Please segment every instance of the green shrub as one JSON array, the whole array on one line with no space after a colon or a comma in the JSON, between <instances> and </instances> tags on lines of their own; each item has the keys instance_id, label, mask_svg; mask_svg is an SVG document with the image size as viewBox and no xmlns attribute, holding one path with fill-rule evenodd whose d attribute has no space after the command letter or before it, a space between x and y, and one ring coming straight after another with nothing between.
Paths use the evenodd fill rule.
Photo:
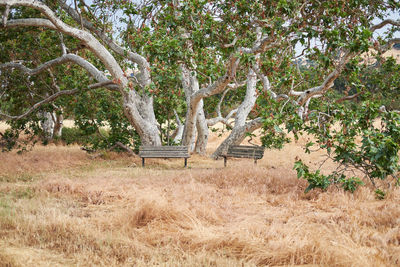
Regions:
<instances>
[{"instance_id":1,"label":"green shrub","mask_svg":"<svg viewBox=\"0 0 400 267\"><path fill-rule=\"evenodd\" d=\"M97 141L98 142L106 137L108 137L108 133L106 129L101 129L99 130L101 134L101 135L98 133L94 133L89 135L85 133L86 132L76 127L69 128L65 126L62 130L61 140L65 142L67 144L73 144L86 145Z\"/></svg>"}]
</instances>

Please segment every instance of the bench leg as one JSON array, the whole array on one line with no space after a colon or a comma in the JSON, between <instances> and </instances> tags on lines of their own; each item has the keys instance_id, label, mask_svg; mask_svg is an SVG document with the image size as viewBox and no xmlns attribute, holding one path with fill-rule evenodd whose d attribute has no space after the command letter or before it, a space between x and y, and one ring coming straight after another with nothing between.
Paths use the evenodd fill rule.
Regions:
<instances>
[{"instance_id":1,"label":"bench leg","mask_svg":"<svg viewBox=\"0 0 400 267\"><path fill-rule=\"evenodd\" d=\"M187 158L184 158L184 166L186 169L187 165Z\"/></svg>"},{"instance_id":2,"label":"bench leg","mask_svg":"<svg viewBox=\"0 0 400 267\"><path fill-rule=\"evenodd\" d=\"M224 167L228 166L227 165L227 158L228 157L224 156Z\"/></svg>"},{"instance_id":3,"label":"bench leg","mask_svg":"<svg viewBox=\"0 0 400 267\"><path fill-rule=\"evenodd\" d=\"M257 159L255 157L254 162L254 164L257 165Z\"/></svg>"},{"instance_id":4,"label":"bench leg","mask_svg":"<svg viewBox=\"0 0 400 267\"><path fill-rule=\"evenodd\" d=\"M145 158L142 158L142 167L146 166L145 165Z\"/></svg>"}]
</instances>

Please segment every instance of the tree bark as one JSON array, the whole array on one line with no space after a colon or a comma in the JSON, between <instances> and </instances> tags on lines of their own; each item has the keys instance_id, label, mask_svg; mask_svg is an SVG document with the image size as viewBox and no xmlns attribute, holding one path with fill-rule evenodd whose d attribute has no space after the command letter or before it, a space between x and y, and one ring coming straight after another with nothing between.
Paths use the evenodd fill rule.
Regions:
<instances>
[{"instance_id":1,"label":"tree bark","mask_svg":"<svg viewBox=\"0 0 400 267\"><path fill-rule=\"evenodd\" d=\"M63 123L63 115L61 114L56 115L58 114L53 113L53 116L52 116L54 123L53 138L57 138L61 137L62 133Z\"/></svg>"},{"instance_id":2,"label":"tree bark","mask_svg":"<svg viewBox=\"0 0 400 267\"><path fill-rule=\"evenodd\" d=\"M221 156L226 154L230 145L240 145L242 141L246 138L246 133L250 132L250 133L258 129L262 126L262 121L260 117L249 122L242 126L234 127L230 135L226 138L212 155L212 158L217 159Z\"/></svg>"},{"instance_id":3,"label":"tree bark","mask_svg":"<svg viewBox=\"0 0 400 267\"><path fill-rule=\"evenodd\" d=\"M232 145L239 145L243 141L246 136L246 133L251 130L251 132L255 130L255 126L261 127L261 123L251 124L246 123L247 118L249 114L253 108L257 99L257 87L256 89L257 81L257 76L253 69L249 68L247 79L247 84L246 95L243 101L237 110L235 118L234 126L230 134L217 149L213 154L212 157L216 159L218 157L226 154L229 146Z\"/></svg>"},{"instance_id":4,"label":"tree bark","mask_svg":"<svg viewBox=\"0 0 400 267\"><path fill-rule=\"evenodd\" d=\"M180 144L182 139L184 128L184 126L180 120L178 113L174 110L175 119L177 124L177 128L176 129L172 135L171 137L173 138L174 143L179 144Z\"/></svg>"},{"instance_id":5,"label":"tree bark","mask_svg":"<svg viewBox=\"0 0 400 267\"><path fill-rule=\"evenodd\" d=\"M61 114L56 115L56 112L51 112L53 113L47 112L42 111L38 113L41 118L42 116L42 120L40 124L42 128L44 135L45 139L50 140L52 140L57 137L61 137L62 130L63 124L63 115Z\"/></svg>"},{"instance_id":6,"label":"tree bark","mask_svg":"<svg viewBox=\"0 0 400 267\"><path fill-rule=\"evenodd\" d=\"M218 94L224 91L231 81L234 79L239 62L238 58L232 55L228 60L226 64L226 73L214 82L206 87L199 89L198 81L195 73L192 72L184 66L182 69L182 73L183 79L182 83L185 90L186 97L186 101L188 105L185 124L184 136L182 141L183 145L188 145L192 139L194 134L194 130L197 122L197 116L200 111L199 106L200 106L200 102L203 98Z\"/></svg>"},{"instance_id":7,"label":"tree bark","mask_svg":"<svg viewBox=\"0 0 400 267\"><path fill-rule=\"evenodd\" d=\"M145 58L137 54L126 50L119 46L110 38L94 27L94 25L85 20L79 21L85 24L86 29L90 30L91 32L73 27L65 23L47 6L42 1L28 0L0 0L0 6L23 6L32 8L41 12L47 19L32 18L20 20L7 21L7 16L3 16L3 27L9 25L13 27L20 26L28 26L45 27L57 30L57 31L80 40L105 66L112 76L117 85L119 90L123 96L122 101L124 108L124 112L130 122L138 133L144 145L161 145L161 140L155 117L153 106L153 98L147 95L141 96L133 89L129 85L128 80L119 64L107 48L99 40L94 37L93 33L115 52L136 63L141 71L137 78L137 84L143 89L151 82L149 65ZM34 70L24 69L24 71L35 71L39 72L54 65L72 61L82 66L100 83L105 81L104 76L91 64L85 60L74 55L67 54L40 67ZM61 6L76 20L76 14L65 3Z\"/></svg>"},{"instance_id":8,"label":"tree bark","mask_svg":"<svg viewBox=\"0 0 400 267\"><path fill-rule=\"evenodd\" d=\"M204 104L202 99L199 104L199 111L197 117L197 121L196 125L197 129L197 138L195 148L196 153L203 155L207 154L206 153L206 149L208 141L209 131L203 108Z\"/></svg>"},{"instance_id":9,"label":"tree bark","mask_svg":"<svg viewBox=\"0 0 400 267\"><path fill-rule=\"evenodd\" d=\"M126 92L123 99L124 114L140 136L142 145L161 146L162 144L159 130L157 126L157 121L155 117L154 110L153 97L148 95L140 96L134 91Z\"/></svg>"},{"instance_id":10,"label":"tree bark","mask_svg":"<svg viewBox=\"0 0 400 267\"><path fill-rule=\"evenodd\" d=\"M39 115L42 119L41 124L40 122L41 126L42 130L43 130L44 138L48 140L52 140L53 139L55 124L53 119L53 115L56 115L49 112L43 112L45 111L41 112L40 111Z\"/></svg>"},{"instance_id":11,"label":"tree bark","mask_svg":"<svg viewBox=\"0 0 400 267\"><path fill-rule=\"evenodd\" d=\"M196 128L197 116L199 112L199 107L198 103L194 104L193 102L192 95L199 90L199 84L195 72L190 70L184 65L181 66L182 74L182 86L184 90L186 98L187 108L185 121L183 133L182 144L183 145L191 147L192 141L195 136ZM190 148L190 153L192 150Z\"/></svg>"}]
</instances>

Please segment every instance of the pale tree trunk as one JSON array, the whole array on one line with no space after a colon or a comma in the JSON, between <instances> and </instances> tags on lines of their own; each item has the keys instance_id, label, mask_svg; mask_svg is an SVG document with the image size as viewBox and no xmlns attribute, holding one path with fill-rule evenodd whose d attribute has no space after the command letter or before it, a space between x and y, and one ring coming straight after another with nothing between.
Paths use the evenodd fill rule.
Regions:
<instances>
[{"instance_id":1,"label":"pale tree trunk","mask_svg":"<svg viewBox=\"0 0 400 267\"><path fill-rule=\"evenodd\" d=\"M257 99L257 87L256 89L257 81L257 75L251 67L248 73L247 80L247 84L246 95L242 103L237 110L235 118L234 126L230 134L217 149L212 156L213 158L217 158L222 155L226 155L229 145L238 145L244 140L245 136L249 129L253 129L254 125L249 126L248 124L246 127L246 121L249 114L253 108Z\"/></svg>"},{"instance_id":2,"label":"pale tree trunk","mask_svg":"<svg viewBox=\"0 0 400 267\"><path fill-rule=\"evenodd\" d=\"M212 155L213 159L217 159L221 156L226 154L229 146L234 145L240 145L242 141L246 138L246 133L255 131L255 130L260 128L262 126L262 122L261 118L258 118L253 120L246 123L245 125L238 127L235 126L231 133L223 142Z\"/></svg>"},{"instance_id":3,"label":"pale tree trunk","mask_svg":"<svg viewBox=\"0 0 400 267\"><path fill-rule=\"evenodd\" d=\"M41 125L44 135L44 137L48 140L52 140L56 137L61 137L63 121L63 115L61 114L57 115L56 112L51 112L53 113L47 112L39 112L39 116L42 118Z\"/></svg>"},{"instance_id":4,"label":"pale tree trunk","mask_svg":"<svg viewBox=\"0 0 400 267\"><path fill-rule=\"evenodd\" d=\"M214 82L203 88L199 89L199 84L195 72L189 70L186 66L182 66L182 85L185 91L187 107L186 119L182 143L184 145L190 145L193 138L194 138L198 115L202 110L201 105L203 98L218 94L223 92L235 76L239 61L235 56L231 56L227 62L227 69L226 73ZM203 128L201 140L206 146L206 143L208 136ZM207 127L206 120L201 118L200 123L200 127ZM201 150L205 152L205 145L200 145L199 150L202 146Z\"/></svg>"},{"instance_id":5,"label":"pale tree trunk","mask_svg":"<svg viewBox=\"0 0 400 267\"><path fill-rule=\"evenodd\" d=\"M123 100L124 112L129 121L134 127L137 132L141 138L142 145L161 146L162 144L159 130L157 126L157 121L155 117L154 110L153 97L145 95L146 96L140 96L133 91L129 91L131 92L125 94Z\"/></svg>"},{"instance_id":6,"label":"pale tree trunk","mask_svg":"<svg viewBox=\"0 0 400 267\"><path fill-rule=\"evenodd\" d=\"M183 145L191 146L194 135L195 137L197 117L199 110L199 106L193 106L191 97L193 93L199 90L199 84L195 73L192 72L184 65L181 66L182 74L182 86L184 90L186 99L187 107L186 115L183 134L182 143ZM191 149L190 153L193 150Z\"/></svg>"},{"instance_id":7,"label":"pale tree trunk","mask_svg":"<svg viewBox=\"0 0 400 267\"><path fill-rule=\"evenodd\" d=\"M202 120L205 121L204 112L202 109L203 105L203 100L201 99L199 103L194 103L192 97L195 92L199 91L199 83L197 77L196 69L196 65L192 58L190 63L193 63L194 69L189 69L185 63L181 64L182 80L182 86L184 90L186 99L187 109L185 119L185 123L183 129L181 141L182 145L189 147L189 152L192 152L196 150L196 152L202 152L201 147L197 147L196 136L200 134L203 129L200 129ZM187 39L186 44L189 51L193 52L193 44L190 40L190 33L184 30L182 37ZM174 0L173 3L177 9L180 5L180 0ZM180 16L180 12L176 11L174 16L178 17ZM202 116L199 120L198 118Z\"/></svg>"},{"instance_id":8,"label":"pale tree trunk","mask_svg":"<svg viewBox=\"0 0 400 267\"><path fill-rule=\"evenodd\" d=\"M55 124L53 120L53 114L52 114L49 112L40 112L39 115L40 116L42 120L40 124L44 134L44 138L48 140L52 140L53 139L54 129Z\"/></svg>"},{"instance_id":9,"label":"pale tree trunk","mask_svg":"<svg viewBox=\"0 0 400 267\"><path fill-rule=\"evenodd\" d=\"M63 115L61 114L54 114L53 119L55 119L54 122L55 125L54 126L53 137L57 137L57 138L61 137L62 133L63 125Z\"/></svg>"},{"instance_id":10,"label":"pale tree trunk","mask_svg":"<svg viewBox=\"0 0 400 267\"><path fill-rule=\"evenodd\" d=\"M193 105L192 100L193 102L192 95L199 90L199 83L197 79L195 71L190 71L186 66L182 65L182 85L184 89L186 97L187 109L186 115L186 119L183 132L182 144L189 146L190 152L194 151L200 154L205 154L208 140L208 127L203 108L204 104L202 99L199 100L197 105Z\"/></svg>"},{"instance_id":11,"label":"pale tree trunk","mask_svg":"<svg viewBox=\"0 0 400 267\"><path fill-rule=\"evenodd\" d=\"M256 89L257 81L257 76L253 69L251 68L250 68L247 76L246 93L245 97L242 103L238 108L235 118L235 127L238 126L238 127L243 126L246 122L247 118L249 114L253 108L257 99L257 87Z\"/></svg>"},{"instance_id":12,"label":"pale tree trunk","mask_svg":"<svg viewBox=\"0 0 400 267\"><path fill-rule=\"evenodd\" d=\"M191 152L195 151L196 140L197 132L197 127L195 127L194 130L194 132L192 136L189 145L188 143L189 151Z\"/></svg>"},{"instance_id":13,"label":"pale tree trunk","mask_svg":"<svg viewBox=\"0 0 400 267\"><path fill-rule=\"evenodd\" d=\"M255 54L256 63L253 66L249 67L247 78L246 89L246 94L244 99L240 106L238 107L235 118L234 126L230 134L217 149L212 156L213 158L217 158L222 155L226 155L227 152L230 145L238 145L246 138L246 133L252 132L262 126L261 119L258 118L252 121L246 123L249 114L253 108L256 102L257 98L257 73L254 71L258 69L258 63L260 56L259 52ZM255 47L258 47L262 45L262 35L261 28L257 28L257 39L255 43Z\"/></svg>"},{"instance_id":14,"label":"pale tree trunk","mask_svg":"<svg viewBox=\"0 0 400 267\"><path fill-rule=\"evenodd\" d=\"M181 121L177 112L174 110L175 119L177 124L177 128L176 129L172 135L171 138L173 138L174 143L179 144L181 143L182 138L183 134L184 126Z\"/></svg>"},{"instance_id":15,"label":"pale tree trunk","mask_svg":"<svg viewBox=\"0 0 400 267\"><path fill-rule=\"evenodd\" d=\"M202 99L199 105L199 111L197 117L197 121L196 125L197 129L197 138L195 148L196 153L202 154L202 155L206 154L206 148L208 141L209 131L207 123L204 112L204 107L203 109L204 104Z\"/></svg>"},{"instance_id":16,"label":"pale tree trunk","mask_svg":"<svg viewBox=\"0 0 400 267\"><path fill-rule=\"evenodd\" d=\"M31 0L0 0L0 6L6 6L6 10L13 6L23 6L32 8L41 12L43 18L39 18L17 19L8 21L9 12L5 12L2 19L3 27L43 27L52 29L64 34L75 38L81 41L104 65L111 75L116 84L111 85L116 88L121 92L125 115L138 133L141 138L142 144L158 146L161 145L161 141L158 130L153 107L153 99L149 96L140 96L129 82L122 69L107 47L114 52L137 65L140 71L139 75L137 75L135 83L143 89L151 83L150 70L149 64L144 57L136 53L126 50L117 44L102 31L98 29L91 23L81 16L64 2L60 0L60 6L80 25L84 26L86 30L75 28L63 22L44 2ZM53 66L67 62L74 62L87 70L95 80L102 84L109 84L110 81L94 66L89 62L78 56L73 54L68 54L65 45L61 39L61 44L63 55L57 59L48 62L33 70L29 69L24 66L11 66L7 65L4 67L18 67L31 75L35 75ZM63 94L63 92L58 92L42 102L48 102ZM88 87L94 88L98 85L95 84ZM39 104L30 109L33 111ZM77 90L70 90L71 94ZM97 39L98 37L103 43L103 44Z\"/></svg>"}]
</instances>

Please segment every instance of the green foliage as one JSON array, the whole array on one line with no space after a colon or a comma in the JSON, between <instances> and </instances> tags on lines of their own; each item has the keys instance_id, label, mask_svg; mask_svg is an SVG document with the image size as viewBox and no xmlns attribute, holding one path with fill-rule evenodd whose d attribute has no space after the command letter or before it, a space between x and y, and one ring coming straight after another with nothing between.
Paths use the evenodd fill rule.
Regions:
<instances>
[{"instance_id":1,"label":"green foliage","mask_svg":"<svg viewBox=\"0 0 400 267\"><path fill-rule=\"evenodd\" d=\"M319 169L313 172L301 160L296 162L294 168L297 172L298 176L307 180L309 184L305 192L315 188L327 189L329 185L338 184L345 190L354 192L358 186L364 184L359 177L347 177L348 172L359 171L375 185L374 179L384 180L390 176L396 178L400 168L399 162L400 140L400 114L396 112L380 112L377 103L366 100L359 104L350 105L321 103L320 111L310 114L307 122L294 124L289 117L286 127L297 134L303 132L313 136L316 141L305 144L305 150L308 154L321 149L328 151L326 156L338 164L338 169L329 175L323 175ZM263 140L265 145L270 147L270 143ZM276 142L275 146L280 146L280 142L271 139ZM269 129L267 123L265 129Z\"/></svg>"},{"instance_id":2,"label":"green foliage","mask_svg":"<svg viewBox=\"0 0 400 267\"><path fill-rule=\"evenodd\" d=\"M305 193L307 193L311 190L315 188L320 188L325 191L334 180L332 177L328 176L322 175L319 170L313 173L309 171L309 169L301 160L295 162L294 168L297 172L298 179L299 178L303 178L307 180L309 184L310 185L306 188Z\"/></svg>"},{"instance_id":3,"label":"green foliage","mask_svg":"<svg viewBox=\"0 0 400 267\"><path fill-rule=\"evenodd\" d=\"M102 139L102 136L107 136L108 134L106 130L102 129L99 130L102 132L102 135L95 133L89 135L83 130L77 127L67 128L69 127L63 127L62 131L61 140L67 144L67 145L74 144L85 145L90 144L94 142L97 143Z\"/></svg>"},{"instance_id":4,"label":"green foliage","mask_svg":"<svg viewBox=\"0 0 400 267\"><path fill-rule=\"evenodd\" d=\"M371 66L363 65L361 58L354 58L346 66L342 75L335 83L336 91L325 94L324 98L311 100L308 113L302 119L297 114L299 106L292 100L271 101L268 97L261 100L264 134L262 138L263 145L270 148L279 148L291 140L287 139L287 133L293 133L296 140L299 135L307 134L313 137L313 142L308 142L304 148L306 153L311 153L315 151L326 150L326 156L338 165L337 170L331 174L323 175L319 169L323 169L324 163L315 171L310 171L306 165L301 162L296 162L295 167L299 176L307 180L309 185L306 191L316 188L326 189L331 185L339 186L348 191L354 192L358 186L364 183L363 179L367 178L375 186L375 179L384 180L392 176L398 183L400 140L399 136L400 126L400 114L396 112L382 112L380 108L382 104L387 104L391 107L395 107L398 99L398 72L399 65L391 58L385 60L380 58L382 64ZM298 91L320 85L319 75L320 67L315 63L308 66L303 66L291 77L295 82L302 76L306 78L306 84ZM359 96L352 101L347 102L342 100L345 96L354 94ZM346 177L350 174L354 175L354 170L362 174L357 177Z\"/></svg>"},{"instance_id":5,"label":"green foliage","mask_svg":"<svg viewBox=\"0 0 400 267\"><path fill-rule=\"evenodd\" d=\"M377 54L371 58L376 63L367 65L363 63L364 59L360 58L352 60L346 67L345 71L343 73L335 82L334 89L341 94L344 93L351 95L362 92L368 92L372 94L375 102L385 106L388 110L400 109L400 102L399 98L400 86L398 82L400 79L400 66L393 57L383 58L381 54Z\"/></svg>"},{"instance_id":6,"label":"green foliage","mask_svg":"<svg viewBox=\"0 0 400 267\"><path fill-rule=\"evenodd\" d=\"M346 191L350 191L352 194L359 186L364 184L359 178L355 177L346 178L344 174L333 173L329 175L323 175L320 170L316 170L315 172L311 172L308 166L304 164L300 159L294 163L294 168L297 172L297 177L305 179L308 181L308 186L305 190L305 193L307 193L313 189L318 188L324 190L328 190L329 186L334 184L339 185Z\"/></svg>"},{"instance_id":7,"label":"green foliage","mask_svg":"<svg viewBox=\"0 0 400 267\"><path fill-rule=\"evenodd\" d=\"M377 178L384 179L390 175L395 175L399 168L399 159L398 154L400 147L400 115L395 112L379 113L379 106L368 100L360 104L352 107L338 106L328 106L329 110L334 110L327 116L316 116L303 128L307 133L312 134L317 138L319 147L327 150L329 156L332 156L333 160L345 168L350 167L360 170L372 181ZM334 124L340 125L340 129L335 129ZM361 142L357 143L357 137L361 138ZM325 120L321 125L321 119Z\"/></svg>"},{"instance_id":8,"label":"green foliage","mask_svg":"<svg viewBox=\"0 0 400 267\"><path fill-rule=\"evenodd\" d=\"M46 111L64 112L67 117L73 118L81 133L66 130L64 137L67 142L78 140L94 149L111 147L118 142L135 147L139 145L138 135L132 128L134 122L125 119L121 98L131 90L135 90L137 97L152 96L154 101L155 115L161 128L164 143L169 143L170 132L174 129L174 109L183 118L186 106L182 85L181 67L186 66L198 80L200 88L207 87L224 75L226 63L232 55L239 57L240 63L234 80L246 81L249 67L258 64L262 73L269 78L274 90L278 93L287 93L296 83L298 91L320 85L324 78L322 74L334 70L339 53L346 51L357 53L365 52L371 45L373 35L370 29L372 21L398 9L399 5L393 1L372 0L326 1L286 1L249 1L241 0L213 1L175 1L106 1L94 0L89 3L77 0L77 8L82 17L90 21L100 32L113 37L118 36L123 46L140 54L150 63L152 82L142 88L134 82L140 75L135 64L119 55L114 55L122 68L134 70L135 74L124 93L100 91L60 99L42 108ZM1 71L3 95L0 104L0 110L13 115L20 114L49 94L56 92L53 82L57 81L59 89L86 88L88 84L93 82L83 70L70 64L52 67L53 74L45 72L36 77L26 77L18 72ZM23 28L0 29L0 62L6 62L22 58L32 68L60 55L59 34L55 31L27 27ZM289 141L285 131L293 132L296 136L304 130L319 137L318 143L330 150L332 146L328 145L331 136L322 134L311 123L309 128L302 128L303 124L295 114L298 107L289 100L267 101L268 96L256 103L261 109L255 108L248 118L263 116L265 135L262 142L268 147L280 148ZM367 135L358 154L351 149L352 136L333 134L336 142L342 146L335 146L337 161L343 164L350 164L350 159L381 166L368 169L368 175L381 178L394 173L396 167L392 160L386 161L381 153L388 153L391 157L398 147L384 133L365 128L353 131ZM105 71L105 66L87 48L74 38L63 36L69 50L88 60L99 69ZM363 89L358 62L351 61L345 69L351 76L343 82L346 92L359 92ZM240 51L242 47L252 48L257 37L258 27L263 35L272 39L268 44L279 43L258 56ZM243 101L244 87L227 94L222 107L223 115ZM40 17L39 11L28 8L15 7L10 14L10 19ZM68 25L81 26L61 10L57 1L45 1ZM306 67L293 62L295 46L300 44L304 47ZM221 94L204 100L206 115L213 114ZM16 145L14 137L18 137L19 132L6 132L4 148L8 149ZM24 127L12 126L20 131L34 127L38 128L38 119L33 116L23 122ZM387 77L385 69L383 73L367 72L381 80L395 82L398 76ZM398 88L390 82L384 83L393 93L381 97L395 96ZM369 91L377 91L382 84L372 79L368 85L377 86ZM310 114L310 122L323 117ZM389 62L386 67L392 72L397 70ZM305 148L310 152L313 144ZM259 94L265 93L260 87ZM369 155L366 159L361 153ZM325 123L324 128L331 127ZM102 132L105 127L110 130ZM325 113L333 115L325 109Z\"/></svg>"},{"instance_id":9,"label":"green foliage","mask_svg":"<svg viewBox=\"0 0 400 267\"><path fill-rule=\"evenodd\" d=\"M77 137L89 150L106 149L114 146L119 142L134 148L138 148L140 141L138 135L132 127L122 112L121 102L115 101L110 101L110 100L119 98L119 92L114 92L106 90L99 90L77 95L71 103L70 107L75 117L75 123L79 130L72 130L71 135Z\"/></svg>"},{"instance_id":10,"label":"green foliage","mask_svg":"<svg viewBox=\"0 0 400 267\"><path fill-rule=\"evenodd\" d=\"M397 83L400 79L400 66L393 57L385 59L378 57L377 66L374 68L367 68L363 71L362 76L363 81L366 85L366 89L374 95L374 99L384 105L390 110L395 109L400 109L400 97L399 99L400 85Z\"/></svg>"},{"instance_id":11,"label":"green foliage","mask_svg":"<svg viewBox=\"0 0 400 267\"><path fill-rule=\"evenodd\" d=\"M375 191L375 195L376 199L381 200L383 200L385 198L386 194L383 190L379 189L376 189Z\"/></svg>"},{"instance_id":12,"label":"green foliage","mask_svg":"<svg viewBox=\"0 0 400 267\"><path fill-rule=\"evenodd\" d=\"M292 131L294 127L298 128L302 123L300 119L296 114L295 110L295 106L290 103L290 99L286 99L281 101L277 101L271 98L268 94L267 96L258 100L260 108L260 113L263 119L263 134L261 138L263 145L267 148L282 149L285 144L290 143L291 139L287 137L287 132L284 128L285 123L287 123L286 127L288 131Z\"/></svg>"},{"instance_id":13,"label":"green foliage","mask_svg":"<svg viewBox=\"0 0 400 267\"><path fill-rule=\"evenodd\" d=\"M33 117L24 119L25 120L11 121L7 122L12 128L6 129L4 133L0 133L0 147L2 152L10 151L16 149L18 153L22 153L30 150L37 142L41 140L44 142L46 140L40 137L43 137L43 132L39 125L40 122L37 117Z\"/></svg>"},{"instance_id":14,"label":"green foliage","mask_svg":"<svg viewBox=\"0 0 400 267\"><path fill-rule=\"evenodd\" d=\"M364 182L357 177L352 177L348 178L342 177L340 181L341 183L341 185L345 191L349 191L352 193L359 187L357 186L364 185Z\"/></svg>"}]
</instances>

